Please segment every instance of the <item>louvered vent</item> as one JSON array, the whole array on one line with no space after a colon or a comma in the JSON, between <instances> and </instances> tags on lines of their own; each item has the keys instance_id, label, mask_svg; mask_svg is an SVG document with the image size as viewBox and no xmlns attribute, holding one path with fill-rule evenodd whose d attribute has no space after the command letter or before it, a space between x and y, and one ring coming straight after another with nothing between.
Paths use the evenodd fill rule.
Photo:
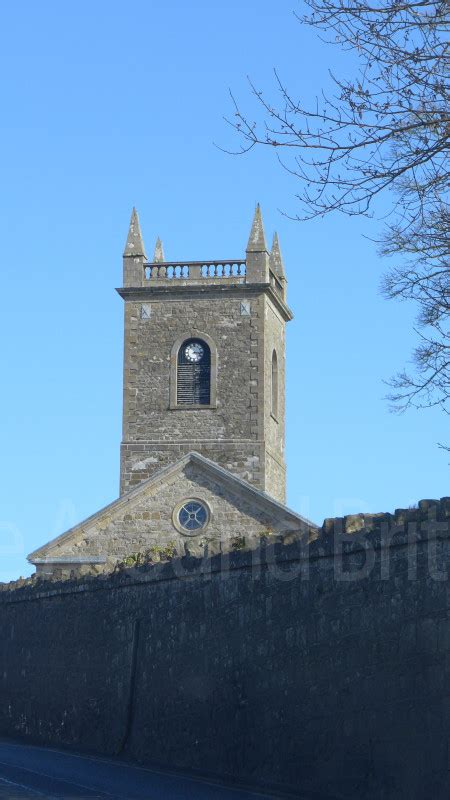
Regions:
<instances>
[{"instance_id":1,"label":"louvered vent","mask_svg":"<svg viewBox=\"0 0 450 800\"><path fill-rule=\"evenodd\" d=\"M210 349L204 341L191 339L184 342L179 351L177 377L177 403L184 405L210 405Z\"/></svg>"}]
</instances>

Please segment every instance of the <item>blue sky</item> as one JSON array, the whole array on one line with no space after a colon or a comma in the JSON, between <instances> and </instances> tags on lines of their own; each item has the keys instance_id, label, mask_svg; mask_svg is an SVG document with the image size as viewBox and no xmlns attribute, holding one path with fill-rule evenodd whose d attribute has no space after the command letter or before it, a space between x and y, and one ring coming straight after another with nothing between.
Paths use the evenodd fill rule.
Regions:
<instances>
[{"instance_id":1,"label":"blue sky","mask_svg":"<svg viewBox=\"0 0 450 800\"><path fill-rule=\"evenodd\" d=\"M113 289L121 284L121 257L132 205L138 206L148 251L160 234L168 258L243 257L255 203L261 202L268 239L278 229L289 277L289 302L296 315L288 330L287 449L290 505L320 523L324 517L360 511L385 511L448 493L448 456L436 446L448 436L448 423L438 411L411 412L399 417L388 412L383 381L408 360L412 344L413 308L383 301L378 288L383 267L369 238L379 231L378 222L337 217L300 224L286 219L280 212L296 213L296 181L280 169L269 150L232 158L213 145L229 147L237 144L222 118L232 113L228 89L253 113L245 76L270 91L274 65L299 97L312 98L328 80L328 67L352 70L354 65L294 21L295 0L232 0L227 3L134 0L133 4L115 1L29 2L5 3L0 14L0 47L2 124L0 134L0 224L2 248L1 330L3 373L1 404L2 473L0 509L0 581L31 572L24 555L116 497L118 492L122 365L122 302Z\"/></svg>"}]
</instances>

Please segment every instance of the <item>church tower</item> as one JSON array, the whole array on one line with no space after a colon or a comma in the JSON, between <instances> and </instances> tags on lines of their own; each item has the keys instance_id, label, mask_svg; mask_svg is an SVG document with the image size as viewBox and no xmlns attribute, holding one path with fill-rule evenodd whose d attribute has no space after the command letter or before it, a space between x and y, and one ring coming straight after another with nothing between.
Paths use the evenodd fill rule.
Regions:
<instances>
[{"instance_id":1,"label":"church tower","mask_svg":"<svg viewBox=\"0 0 450 800\"><path fill-rule=\"evenodd\" d=\"M223 259L211 261L166 261L158 238L152 262L147 260L137 212L133 209L124 255L123 287L117 290L125 302L123 439L121 447L121 495L132 489L157 472L191 451L197 452L283 503L285 499L285 323L293 317L286 303L286 279L278 239L275 235L271 252L267 248L260 209L257 205L244 259Z\"/></svg>"},{"instance_id":2,"label":"church tower","mask_svg":"<svg viewBox=\"0 0 450 800\"><path fill-rule=\"evenodd\" d=\"M117 290L124 301L124 393L120 496L113 502L32 552L28 557L39 573L56 578L101 573L139 558L151 565L162 556L173 559L185 555L208 559L243 546L254 550L268 534L300 533L307 538L316 526L285 506L285 325L293 316L286 303L286 279L277 235L268 252L259 205L253 220L245 258L208 261L167 261L158 238L152 260L148 262L137 213L133 210L124 255L123 287Z\"/></svg>"}]
</instances>

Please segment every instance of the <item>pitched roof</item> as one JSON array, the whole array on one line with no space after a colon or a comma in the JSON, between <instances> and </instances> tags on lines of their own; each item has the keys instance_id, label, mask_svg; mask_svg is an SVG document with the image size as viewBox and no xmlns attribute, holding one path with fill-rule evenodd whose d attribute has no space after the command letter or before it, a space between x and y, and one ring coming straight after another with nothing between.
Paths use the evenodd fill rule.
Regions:
<instances>
[{"instance_id":1,"label":"pitched roof","mask_svg":"<svg viewBox=\"0 0 450 800\"><path fill-rule=\"evenodd\" d=\"M95 522L105 513L109 514L127 506L133 499L138 497L149 489L165 482L178 472L182 471L189 463L195 464L199 469L230 489L232 493L246 494L251 501L259 510L266 511L269 515L279 518L286 526L296 530L306 530L317 527L316 525L279 502L266 493L258 489L214 462L196 452L190 452L169 466L164 468L128 492L72 528L30 553L27 557L31 563L40 563L43 559L50 563L49 551L78 533L87 526ZM56 560L63 560L59 556Z\"/></svg>"}]
</instances>

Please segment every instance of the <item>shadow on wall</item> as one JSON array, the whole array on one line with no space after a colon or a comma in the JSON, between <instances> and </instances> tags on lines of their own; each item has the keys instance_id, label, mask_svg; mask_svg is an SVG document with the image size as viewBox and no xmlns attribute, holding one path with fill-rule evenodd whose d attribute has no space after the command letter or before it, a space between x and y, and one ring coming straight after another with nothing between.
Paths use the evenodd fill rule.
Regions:
<instances>
[{"instance_id":1,"label":"shadow on wall","mask_svg":"<svg viewBox=\"0 0 450 800\"><path fill-rule=\"evenodd\" d=\"M381 515L361 515L326 521L314 542L285 533L274 542L267 535L254 550L241 549L211 558L187 558L121 569L107 576L54 583L33 580L1 587L0 734L109 754L123 752L141 762L234 778L267 787L280 787L300 795L319 794L342 798L400 800L448 799L449 710L446 679L450 649L448 582L450 527L450 498L439 501L422 501L417 509Z\"/></svg>"}]
</instances>

